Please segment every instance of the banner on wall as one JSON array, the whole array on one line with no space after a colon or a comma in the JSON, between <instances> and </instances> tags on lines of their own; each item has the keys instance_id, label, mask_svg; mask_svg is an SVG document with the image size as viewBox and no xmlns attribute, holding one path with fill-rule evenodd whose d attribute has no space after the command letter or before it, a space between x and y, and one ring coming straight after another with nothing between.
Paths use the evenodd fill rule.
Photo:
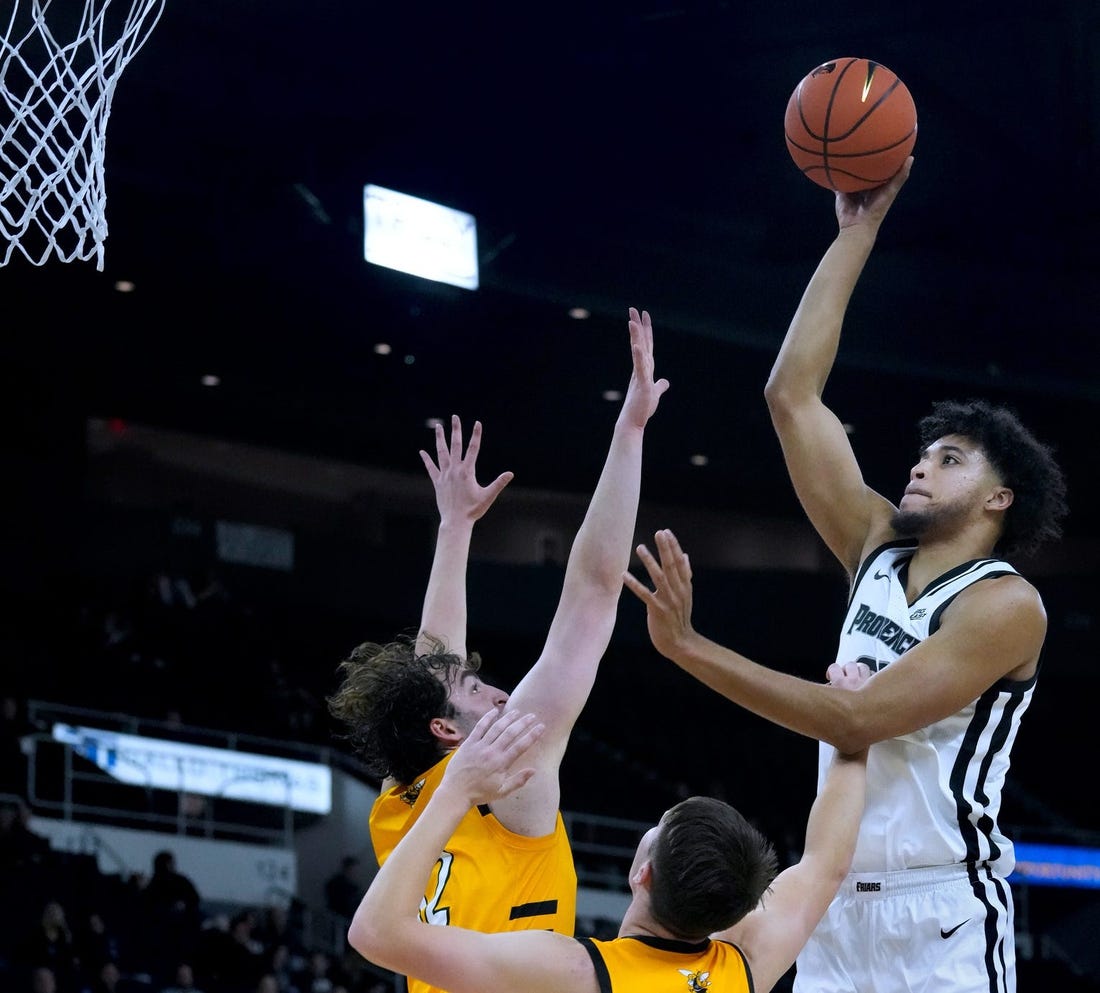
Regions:
<instances>
[{"instance_id":1,"label":"banner on wall","mask_svg":"<svg viewBox=\"0 0 1100 993\"><path fill-rule=\"evenodd\" d=\"M298 811L327 815L331 811L332 795L331 769L324 764L121 733L109 730L55 723L52 730L53 739L65 744L118 781L145 788L154 788L291 808Z\"/></svg>"}]
</instances>

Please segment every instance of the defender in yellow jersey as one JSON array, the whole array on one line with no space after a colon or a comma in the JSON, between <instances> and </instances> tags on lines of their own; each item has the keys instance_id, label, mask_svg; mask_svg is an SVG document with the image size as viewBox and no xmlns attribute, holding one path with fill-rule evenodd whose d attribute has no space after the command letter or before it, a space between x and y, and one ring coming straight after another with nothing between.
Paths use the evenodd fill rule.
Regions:
<instances>
[{"instance_id":1,"label":"defender in yellow jersey","mask_svg":"<svg viewBox=\"0 0 1100 993\"><path fill-rule=\"evenodd\" d=\"M648 936L623 936L610 941L587 938L578 939L589 952L601 993L611 993L616 990L631 993L732 993L751 993L753 987L744 953L731 942L710 939L694 942Z\"/></svg>"},{"instance_id":2,"label":"defender in yellow jersey","mask_svg":"<svg viewBox=\"0 0 1100 993\"><path fill-rule=\"evenodd\" d=\"M641 839L630 872L631 900L615 940L572 939L546 930L490 934L454 927L429 927L415 915L425 879L447 838L477 805L525 790L539 774L524 759L546 730L534 715L486 713L456 752L424 812L387 859L360 904L348 932L349 943L372 962L455 993L767 993L787 971L826 910L849 867L864 803L866 755L836 756L810 812L801 860L777 875L774 847L743 816L723 801L695 796L674 806ZM853 665L835 692L846 692L867 678L867 666Z\"/></svg>"},{"instance_id":3,"label":"defender in yellow jersey","mask_svg":"<svg viewBox=\"0 0 1100 993\"><path fill-rule=\"evenodd\" d=\"M654 379L653 336L649 314L630 307L629 325L633 370L599 480L569 555L560 599L541 654L511 695L514 705L535 712L546 729L527 757L539 774L524 789L492 798L485 816L455 823L438 841L436 870L420 897L424 921L490 930L550 930L572 936L575 920L576 876L560 813L559 769L572 728L585 704L615 624L624 573L629 563L639 500L644 430L669 382ZM352 747L369 769L385 779L371 818L371 836L379 862L385 864L400 841L421 820L450 756L486 712L496 714L509 700L509 694L480 680L478 655L467 655L465 574L473 527L512 477L506 472L485 488L477 484L475 470L482 428L476 423L464 457L460 421L454 417L448 446L441 426L436 431L436 460L420 452L435 491L441 521L417 639L359 646L341 665L343 684L329 702L333 714L347 724ZM430 988L410 980L414 993Z\"/></svg>"},{"instance_id":4,"label":"defender in yellow jersey","mask_svg":"<svg viewBox=\"0 0 1100 993\"><path fill-rule=\"evenodd\" d=\"M571 934L574 928L577 881L569 840L559 812L553 832L536 838L510 832L485 805L469 810L453 833L432 871L420 909L420 919L426 923L452 925L482 931L541 929ZM380 861L384 861L424 810L438 786L454 753L450 753L410 787L395 787L382 794L372 810L370 821L371 836ZM410 978L410 990L419 988Z\"/></svg>"}]
</instances>

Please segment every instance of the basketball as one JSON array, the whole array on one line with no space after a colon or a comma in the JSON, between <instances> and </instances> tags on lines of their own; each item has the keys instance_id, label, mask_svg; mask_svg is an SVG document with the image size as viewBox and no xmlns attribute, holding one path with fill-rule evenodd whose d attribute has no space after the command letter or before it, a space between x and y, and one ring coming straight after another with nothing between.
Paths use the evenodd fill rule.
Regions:
<instances>
[{"instance_id":1,"label":"basketball","mask_svg":"<svg viewBox=\"0 0 1100 993\"><path fill-rule=\"evenodd\" d=\"M849 57L820 64L799 82L788 102L784 121L786 144L791 157L805 176L826 189L847 193L879 187L895 175L914 148L917 131L916 107L908 88L894 72L873 60Z\"/></svg>"}]
</instances>

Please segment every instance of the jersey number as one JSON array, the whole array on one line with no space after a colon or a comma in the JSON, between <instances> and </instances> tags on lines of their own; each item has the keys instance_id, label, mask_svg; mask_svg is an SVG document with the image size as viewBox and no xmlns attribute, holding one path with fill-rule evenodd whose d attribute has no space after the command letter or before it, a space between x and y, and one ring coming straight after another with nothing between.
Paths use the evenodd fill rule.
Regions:
<instances>
[{"instance_id":1,"label":"jersey number","mask_svg":"<svg viewBox=\"0 0 1100 993\"><path fill-rule=\"evenodd\" d=\"M449 881L454 858L451 852L444 851L437 862L438 871L435 889L431 897L426 896L420 901L419 916L423 922L434 925L449 925L450 907L440 906L446 886Z\"/></svg>"}]
</instances>

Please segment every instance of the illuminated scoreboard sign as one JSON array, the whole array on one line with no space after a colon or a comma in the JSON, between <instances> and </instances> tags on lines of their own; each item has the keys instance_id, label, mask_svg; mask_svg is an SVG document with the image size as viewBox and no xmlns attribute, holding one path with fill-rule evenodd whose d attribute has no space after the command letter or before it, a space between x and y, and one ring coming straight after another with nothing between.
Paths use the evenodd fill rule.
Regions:
<instances>
[{"instance_id":1,"label":"illuminated scoreboard sign","mask_svg":"<svg viewBox=\"0 0 1100 993\"><path fill-rule=\"evenodd\" d=\"M203 746L88 727L54 724L51 735L54 739L72 747L75 752L118 781L146 788L155 788L291 808L300 811L322 814L331 812L332 792L331 770L327 765L261 754Z\"/></svg>"}]
</instances>

